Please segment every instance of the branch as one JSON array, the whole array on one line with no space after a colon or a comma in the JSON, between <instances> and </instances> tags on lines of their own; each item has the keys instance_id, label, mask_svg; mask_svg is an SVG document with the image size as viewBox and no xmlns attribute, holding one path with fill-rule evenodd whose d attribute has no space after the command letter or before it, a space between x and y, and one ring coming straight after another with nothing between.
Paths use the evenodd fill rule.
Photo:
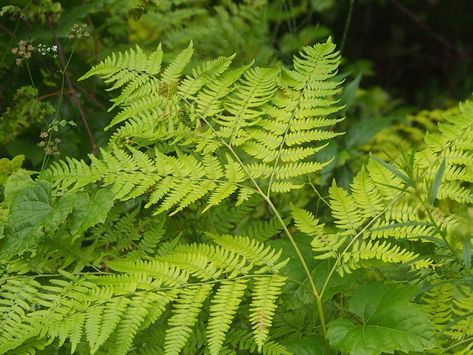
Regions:
<instances>
[{"instance_id":1,"label":"branch","mask_svg":"<svg viewBox=\"0 0 473 355\"><path fill-rule=\"evenodd\" d=\"M78 110L82 121L87 133L90 142L92 153L97 156L97 146L94 137L83 108L78 97L76 89L75 89L69 74L67 70L67 65L65 60L64 51L59 40L58 39L54 27L53 21L51 17L48 17L48 22L52 35L54 41L57 47L59 60L61 65L63 74L70 92L71 94L71 98Z\"/></svg>"},{"instance_id":2,"label":"branch","mask_svg":"<svg viewBox=\"0 0 473 355\"><path fill-rule=\"evenodd\" d=\"M36 99L39 100L43 100L49 97L51 97L61 95L61 90L54 92L40 96ZM73 91L69 90L65 90L67 91L62 91L63 96L64 94L69 95L73 93Z\"/></svg>"},{"instance_id":3,"label":"branch","mask_svg":"<svg viewBox=\"0 0 473 355\"><path fill-rule=\"evenodd\" d=\"M16 35L6 27L2 24L0 22L0 29L1 29L11 37L16 38Z\"/></svg>"},{"instance_id":4,"label":"branch","mask_svg":"<svg viewBox=\"0 0 473 355\"><path fill-rule=\"evenodd\" d=\"M420 29L434 40L445 47L458 54L461 54L460 50L457 48L444 37L440 34L434 31L427 25L421 19L398 0L391 0L392 4L401 12L413 22Z\"/></svg>"}]
</instances>

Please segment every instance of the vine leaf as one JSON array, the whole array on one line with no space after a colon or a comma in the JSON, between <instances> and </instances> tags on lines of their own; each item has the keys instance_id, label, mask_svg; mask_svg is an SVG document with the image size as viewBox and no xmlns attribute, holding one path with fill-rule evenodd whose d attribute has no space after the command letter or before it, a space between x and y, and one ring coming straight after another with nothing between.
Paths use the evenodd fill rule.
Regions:
<instances>
[{"instance_id":1,"label":"vine leaf","mask_svg":"<svg viewBox=\"0 0 473 355\"><path fill-rule=\"evenodd\" d=\"M110 188L105 188L97 191L91 199L87 193L79 194L75 203L73 215L72 216L71 227L73 234L80 234L84 232L89 228L99 223L103 223L106 219L108 213L112 207L114 202L114 196Z\"/></svg>"},{"instance_id":2,"label":"vine leaf","mask_svg":"<svg viewBox=\"0 0 473 355\"><path fill-rule=\"evenodd\" d=\"M58 229L72 211L74 202L74 195L66 195L54 201L51 196L51 184L45 181L30 182L26 187L15 196L10 209L10 215L7 222L7 232L8 238L4 238L1 248L0 256L9 256L17 254L21 254L30 249L36 244L36 238L40 237L46 231L54 231Z\"/></svg>"},{"instance_id":3,"label":"vine leaf","mask_svg":"<svg viewBox=\"0 0 473 355\"><path fill-rule=\"evenodd\" d=\"M433 346L434 331L433 326L419 305L412 304L409 300L416 294L415 288L407 286L400 286L378 283L364 285L357 289L349 301L349 310L358 320L348 319L337 319L329 323L327 337L331 345L343 352L359 355L367 355L385 353L392 353L396 350L406 352L416 351L421 352Z\"/></svg>"}]
</instances>

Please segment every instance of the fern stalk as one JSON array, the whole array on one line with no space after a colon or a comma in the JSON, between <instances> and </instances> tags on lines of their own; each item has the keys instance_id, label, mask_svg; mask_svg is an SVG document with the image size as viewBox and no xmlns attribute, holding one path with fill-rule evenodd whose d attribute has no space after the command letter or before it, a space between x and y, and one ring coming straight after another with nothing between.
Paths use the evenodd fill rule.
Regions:
<instances>
[{"instance_id":1,"label":"fern stalk","mask_svg":"<svg viewBox=\"0 0 473 355\"><path fill-rule=\"evenodd\" d=\"M398 201L398 200L406 190L408 187L408 186L396 196L395 196L389 204L380 212L374 217L356 234L344 249L337 258L329 273L320 293L320 297L322 297L327 287L330 280L335 272L338 265L342 259L344 255L348 252L351 247L366 230L379 218L388 211L391 206Z\"/></svg>"},{"instance_id":2,"label":"fern stalk","mask_svg":"<svg viewBox=\"0 0 473 355\"><path fill-rule=\"evenodd\" d=\"M260 194L265 200L281 225L285 233L292 245L302 265L310 283L313 295L316 302L323 334L325 337L326 333L326 326L323 306L322 297L322 293L319 294L313 278L302 254L293 237L287 228L281 216L272 202L270 198L269 198L258 188Z\"/></svg>"},{"instance_id":3,"label":"fern stalk","mask_svg":"<svg viewBox=\"0 0 473 355\"><path fill-rule=\"evenodd\" d=\"M236 160L250 180L254 186L257 192L264 200L266 202L277 219L295 251L304 270L308 278L311 288L312 294L316 302L323 335L326 336L326 325L323 306L322 298L318 291L311 273L300 250L278 211L269 196L269 189L268 191L268 195L264 193L259 185L249 172L245 165L230 144L229 144L219 136L211 124L204 116L199 113L197 113L200 117L209 127L213 133L225 147L226 147ZM185 97L181 98L190 105L191 105Z\"/></svg>"}]
</instances>

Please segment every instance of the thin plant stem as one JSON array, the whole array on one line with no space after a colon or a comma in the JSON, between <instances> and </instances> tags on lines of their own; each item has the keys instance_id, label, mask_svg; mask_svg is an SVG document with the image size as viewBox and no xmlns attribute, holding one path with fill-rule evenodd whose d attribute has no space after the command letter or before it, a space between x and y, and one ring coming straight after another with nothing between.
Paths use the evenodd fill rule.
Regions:
<instances>
[{"instance_id":1,"label":"thin plant stem","mask_svg":"<svg viewBox=\"0 0 473 355\"><path fill-rule=\"evenodd\" d=\"M50 124L55 122L59 114L62 102L64 96L65 78L64 74L66 67L62 70L58 62L58 67L60 68L61 76L61 87L59 91L59 95L57 107L53 118ZM43 158L41 167L40 171L41 173L44 169L49 159L49 157L46 153ZM67 62L68 65L73 55L75 50L75 45L72 49L71 53ZM51 134L48 135L48 140L46 146L47 147L48 147L50 143L52 138Z\"/></svg>"},{"instance_id":2,"label":"thin plant stem","mask_svg":"<svg viewBox=\"0 0 473 355\"><path fill-rule=\"evenodd\" d=\"M320 201L321 200L326 206L330 207L330 205L328 201L323 197L312 182L310 175L308 174L309 185L310 185L313 190L317 195Z\"/></svg>"},{"instance_id":3,"label":"thin plant stem","mask_svg":"<svg viewBox=\"0 0 473 355\"><path fill-rule=\"evenodd\" d=\"M97 156L97 145L95 139L84 110L81 104L77 94L77 90L75 89L71 79L67 70L67 68L72 57L70 56L66 63L63 49L61 43L57 37L52 19L49 19L48 22L52 35L54 41L57 47L59 59L61 65L63 69L62 72L66 82L69 90L73 92L71 95L71 99L78 110L80 117L85 129L90 142L92 154Z\"/></svg>"},{"instance_id":4,"label":"thin plant stem","mask_svg":"<svg viewBox=\"0 0 473 355\"><path fill-rule=\"evenodd\" d=\"M25 62L29 76L31 83L34 88L36 88L36 86L34 82L30 68L27 60L25 60Z\"/></svg>"},{"instance_id":5,"label":"thin plant stem","mask_svg":"<svg viewBox=\"0 0 473 355\"><path fill-rule=\"evenodd\" d=\"M342 39L340 47L340 51L343 51L346 41L353 13L354 4L354 0L350 0L348 13L344 28Z\"/></svg>"}]
</instances>

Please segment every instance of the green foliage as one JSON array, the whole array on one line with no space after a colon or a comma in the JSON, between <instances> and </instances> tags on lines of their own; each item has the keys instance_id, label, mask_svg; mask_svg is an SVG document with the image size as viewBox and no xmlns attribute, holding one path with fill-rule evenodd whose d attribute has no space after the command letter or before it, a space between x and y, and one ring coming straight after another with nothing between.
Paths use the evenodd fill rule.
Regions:
<instances>
[{"instance_id":1,"label":"green foliage","mask_svg":"<svg viewBox=\"0 0 473 355\"><path fill-rule=\"evenodd\" d=\"M38 90L30 86L25 86L17 89L11 105L0 116L0 144L4 145L12 141L18 136L25 132L30 126L40 123L46 119L54 110L52 106L47 102L40 101L38 98Z\"/></svg>"},{"instance_id":2,"label":"green foliage","mask_svg":"<svg viewBox=\"0 0 473 355\"><path fill-rule=\"evenodd\" d=\"M397 99L402 90L366 86L364 76L371 76L369 86L390 71L368 60L352 61L353 32L368 33L350 18L353 11L385 9L383 2L336 2L331 0L273 1L151 1L106 0L77 2L53 1L23 1L0 8L1 72L20 85L0 85L2 110L0 122L6 158L0 159L0 354L319 354L344 353L469 354L473 349L472 297L473 103L466 101L457 108L421 110ZM430 102L444 102L449 93L434 92L427 83L417 96L429 94ZM343 62L325 24L344 18L333 30L343 52ZM422 48L390 44L383 38L385 53ZM464 83L463 97L471 85ZM411 80L424 76L420 71Z\"/></svg>"},{"instance_id":3,"label":"green foliage","mask_svg":"<svg viewBox=\"0 0 473 355\"><path fill-rule=\"evenodd\" d=\"M298 209L294 210L293 214L296 224L301 231L314 237L312 244L317 259L336 258L336 271L341 274L348 273L356 269L376 264L378 259L386 264L393 263L409 264L414 269L429 267L434 265L430 257L426 258L419 253L425 247L419 244L441 246L456 238L460 210L457 216L449 204L437 204L436 200L450 200L460 203L469 202L471 198L469 168L471 161L469 157L471 145L467 136L472 128L472 103L465 103L459 113L450 117L446 122L439 126L439 133L426 135L426 147L417 154L413 152L400 161L401 169L376 158L371 159L367 166L358 173L351 184L351 194L334 183L329 191L332 216L338 231L327 233L310 212Z\"/></svg>"},{"instance_id":4,"label":"green foliage","mask_svg":"<svg viewBox=\"0 0 473 355\"><path fill-rule=\"evenodd\" d=\"M433 323L435 328L438 332L438 352L445 352L452 350L459 354L466 354L473 349L473 326L471 318L471 314L473 310L473 294L470 286L466 285L457 285L449 283L439 283L434 284L422 297L423 308Z\"/></svg>"},{"instance_id":5,"label":"green foliage","mask_svg":"<svg viewBox=\"0 0 473 355\"><path fill-rule=\"evenodd\" d=\"M395 350L404 352L423 351L432 347L433 328L425 313L421 311L420 306L411 304L409 300L415 293L414 289L407 287L398 287L387 284L367 284L360 286L350 298L348 306L348 310L358 318L355 322L349 319L337 319L329 322L327 336L331 344L341 351L353 354L365 354L394 353Z\"/></svg>"},{"instance_id":6,"label":"green foliage","mask_svg":"<svg viewBox=\"0 0 473 355\"><path fill-rule=\"evenodd\" d=\"M228 70L231 58L220 58L197 67L192 75L180 80L184 68L189 61L193 51L191 46L179 54L163 71L159 79L154 77L159 71L162 55L160 47L148 57L139 48L107 59L93 68L84 78L98 74L112 85L110 89L122 88L122 92L114 102L122 109L108 127L122 123L108 149L102 151L101 160L91 156L91 165L72 159L54 164L49 171L56 187L62 190L77 189L98 181L111 186L116 198L122 200L132 199L145 194L150 194L147 206L159 204L156 214L172 209L176 213L207 196L207 208L217 205L235 192L241 204L255 192L254 183L273 192L285 192L302 187L301 178L322 168L325 164L308 160L310 156L325 146L316 144L339 135L327 127L337 123L340 119L332 117L340 108L332 97L338 93L338 82L333 80L339 60L333 44L329 42L304 48L299 57L294 57L294 69L246 67ZM147 146L152 149L142 150Z\"/></svg>"}]
</instances>

